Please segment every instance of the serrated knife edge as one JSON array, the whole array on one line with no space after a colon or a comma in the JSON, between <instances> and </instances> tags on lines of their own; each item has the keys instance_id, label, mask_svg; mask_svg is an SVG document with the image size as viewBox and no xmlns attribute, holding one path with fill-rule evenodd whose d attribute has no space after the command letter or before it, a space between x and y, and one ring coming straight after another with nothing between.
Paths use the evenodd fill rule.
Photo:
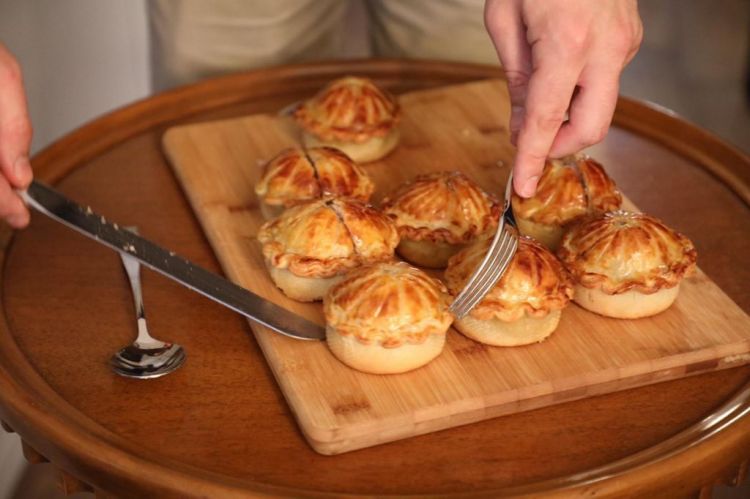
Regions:
<instances>
[{"instance_id":1,"label":"serrated knife edge","mask_svg":"<svg viewBox=\"0 0 750 499\"><path fill-rule=\"evenodd\" d=\"M321 340L325 338L325 331L323 327L281 307L218 275L208 271L144 238L126 230L90 209L77 204L49 186L34 180L26 191L18 191L28 205L43 214L121 253L127 254L139 260L142 264L278 333L297 339L312 340Z\"/></svg>"}]
</instances>

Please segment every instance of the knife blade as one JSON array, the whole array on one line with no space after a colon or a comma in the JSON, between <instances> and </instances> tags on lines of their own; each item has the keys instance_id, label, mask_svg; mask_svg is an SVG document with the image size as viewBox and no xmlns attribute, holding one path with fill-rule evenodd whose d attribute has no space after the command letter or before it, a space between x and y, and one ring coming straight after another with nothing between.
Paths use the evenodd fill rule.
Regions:
<instances>
[{"instance_id":1,"label":"knife blade","mask_svg":"<svg viewBox=\"0 0 750 499\"><path fill-rule=\"evenodd\" d=\"M245 289L218 275L206 270L138 235L123 229L86 207L77 204L50 187L34 180L26 191L18 192L28 205L43 214L71 228L120 253L132 256L146 266L274 331L293 338L308 340L320 340L325 338L324 328L285 309Z\"/></svg>"}]
</instances>

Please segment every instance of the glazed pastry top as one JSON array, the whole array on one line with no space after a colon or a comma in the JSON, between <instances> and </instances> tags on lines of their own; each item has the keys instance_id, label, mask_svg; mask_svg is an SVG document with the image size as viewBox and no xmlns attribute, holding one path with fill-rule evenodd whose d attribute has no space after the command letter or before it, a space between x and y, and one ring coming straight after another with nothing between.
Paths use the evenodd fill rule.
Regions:
<instances>
[{"instance_id":1,"label":"glazed pastry top","mask_svg":"<svg viewBox=\"0 0 750 499\"><path fill-rule=\"evenodd\" d=\"M564 235L558 255L577 283L589 288L598 288L609 294L617 294L633 289L643 293L653 293L661 289L675 287L683 277L694 271L697 254L692 242L685 236L671 229L654 217L640 213L618 211L604 214L574 226Z\"/></svg>"},{"instance_id":2,"label":"glazed pastry top","mask_svg":"<svg viewBox=\"0 0 750 499\"><path fill-rule=\"evenodd\" d=\"M514 215L540 224L555 225L563 225L587 215L620 209L622 197L611 178L605 172L601 164L587 156L579 154L559 159L548 159L538 183L536 194L530 198L522 198L514 193L512 199Z\"/></svg>"},{"instance_id":3,"label":"glazed pastry top","mask_svg":"<svg viewBox=\"0 0 750 499\"><path fill-rule=\"evenodd\" d=\"M301 203L286 210L279 217L264 224L258 234L264 257L270 266L291 271L295 275L306 277L329 277L363 264L391 260L399 240L398 233L391 220L373 207L352 199L340 198L324 198Z\"/></svg>"},{"instance_id":4,"label":"glazed pastry top","mask_svg":"<svg viewBox=\"0 0 750 499\"><path fill-rule=\"evenodd\" d=\"M364 171L340 150L329 147L316 147L305 150L301 148L289 148L282 151L265 165L263 176L254 188L259 198L271 205L293 206L301 201L329 196L349 197L367 202L374 191L374 184Z\"/></svg>"},{"instance_id":5,"label":"glazed pastry top","mask_svg":"<svg viewBox=\"0 0 750 499\"><path fill-rule=\"evenodd\" d=\"M401 117L400 107L395 97L386 91L379 88L369 79L348 76L331 82L312 98L306 101L295 110L294 117L298 124L308 132L324 140L333 140L347 142L362 143L374 137L383 137L396 127Z\"/></svg>"},{"instance_id":6,"label":"glazed pastry top","mask_svg":"<svg viewBox=\"0 0 750 499\"><path fill-rule=\"evenodd\" d=\"M366 344L376 343L388 348L397 347L405 343L415 344L422 343L432 334L445 334L453 319L452 315L448 310L451 298L443 284L420 270L402 262L390 262L361 267L347 273L344 280L334 286L324 298L324 310L327 324L342 335L351 336Z\"/></svg>"},{"instance_id":7,"label":"glazed pastry top","mask_svg":"<svg viewBox=\"0 0 750 499\"><path fill-rule=\"evenodd\" d=\"M482 235L492 233L497 226L500 212L500 205L496 198L485 192L463 173L446 171L417 176L414 180L403 185L392 194L383 200L383 211L394 220L402 238L459 244L468 243Z\"/></svg>"}]
</instances>

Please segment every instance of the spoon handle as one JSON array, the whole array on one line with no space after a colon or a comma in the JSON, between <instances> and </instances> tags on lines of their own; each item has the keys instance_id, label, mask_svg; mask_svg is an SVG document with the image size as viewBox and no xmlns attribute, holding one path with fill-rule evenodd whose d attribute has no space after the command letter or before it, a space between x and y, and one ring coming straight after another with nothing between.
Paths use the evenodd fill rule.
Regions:
<instances>
[{"instance_id":1,"label":"spoon handle","mask_svg":"<svg viewBox=\"0 0 750 499\"><path fill-rule=\"evenodd\" d=\"M163 346L162 342L153 339L148 332L145 315L140 274L140 262L136 259L126 254L120 253L120 257L127 274L133 295L137 321L138 335L135 342L136 346L143 348L159 348ZM137 228L133 227L126 228L133 232L137 233Z\"/></svg>"},{"instance_id":2,"label":"spoon handle","mask_svg":"<svg viewBox=\"0 0 750 499\"><path fill-rule=\"evenodd\" d=\"M122 262L128 276L133 295L137 318L140 324L141 319L145 320L145 313L143 303L141 282L140 275L140 263L136 260L124 254L120 254Z\"/></svg>"}]
</instances>

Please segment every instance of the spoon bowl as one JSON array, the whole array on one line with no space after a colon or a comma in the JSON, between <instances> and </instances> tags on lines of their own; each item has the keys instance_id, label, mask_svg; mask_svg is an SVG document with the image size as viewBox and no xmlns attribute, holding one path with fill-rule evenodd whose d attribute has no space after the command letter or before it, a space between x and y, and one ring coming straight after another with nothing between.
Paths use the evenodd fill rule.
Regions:
<instances>
[{"instance_id":1,"label":"spoon bowl","mask_svg":"<svg viewBox=\"0 0 750 499\"><path fill-rule=\"evenodd\" d=\"M148 379L155 378L168 374L181 366L186 358L184 350L180 345L165 343L163 347L157 348L141 348L134 344L125 347L113 355L110 361L111 368L119 375L132 378Z\"/></svg>"},{"instance_id":2,"label":"spoon bowl","mask_svg":"<svg viewBox=\"0 0 750 499\"><path fill-rule=\"evenodd\" d=\"M140 275L140 261L125 253L120 253L121 260L128 276L133 295L137 318L138 335L134 343L123 348L113 355L110 360L110 366L115 373L125 377L141 379L149 379L163 376L177 369L183 364L186 357L184 349L178 344L163 342L150 336L147 327L143 302ZM137 227L126 227L126 229L137 234Z\"/></svg>"}]
</instances>

